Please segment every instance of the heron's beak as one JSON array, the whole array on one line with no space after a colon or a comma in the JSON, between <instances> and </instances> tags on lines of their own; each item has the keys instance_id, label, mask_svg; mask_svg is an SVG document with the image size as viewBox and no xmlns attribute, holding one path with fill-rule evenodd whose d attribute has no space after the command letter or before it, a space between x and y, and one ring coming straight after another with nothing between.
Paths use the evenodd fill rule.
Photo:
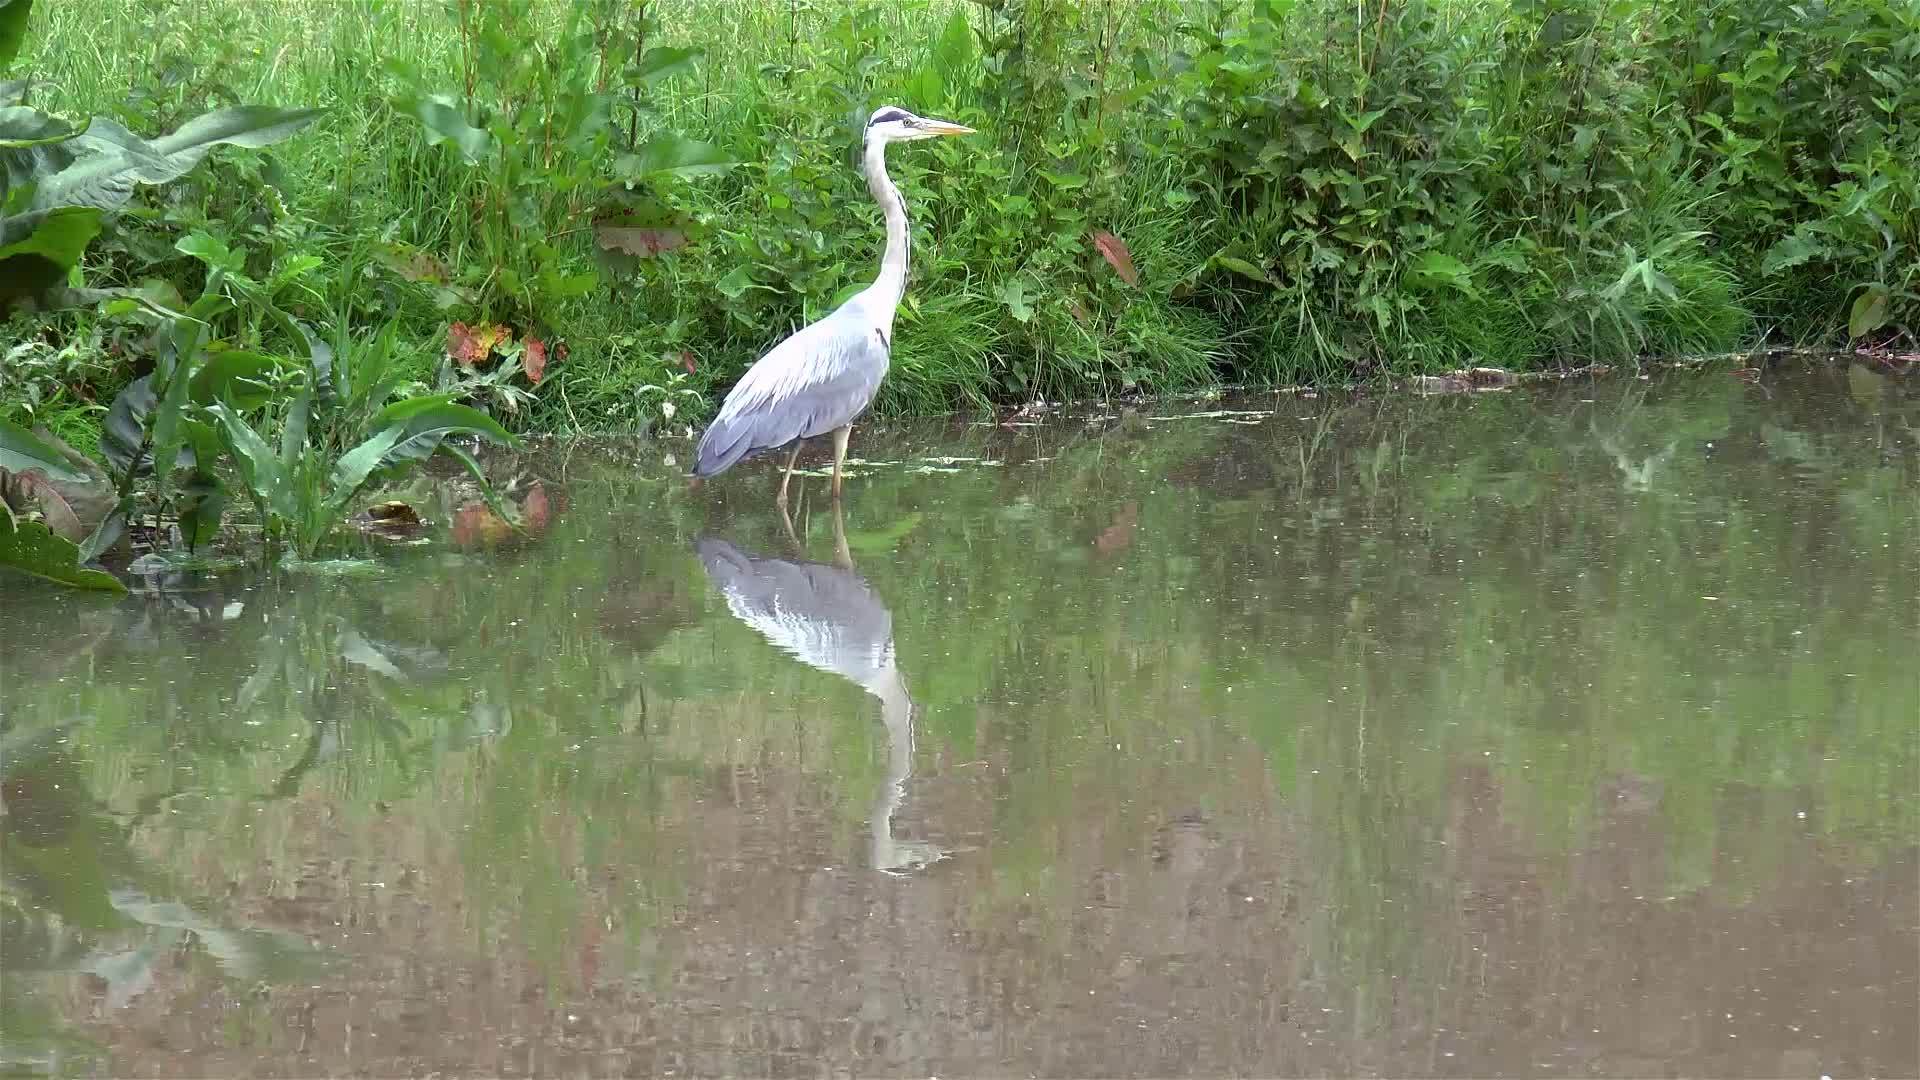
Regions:
<instances>
[{"instance_id":1,"label":"heron's beak","mask_svg":"<svg viewBox=\"0 0 1920 1080\"><path fill-rule=\"evenodd\" d=\"M975 133L975 129L962 125L941 120L924 119L920 130L930 135L945 136L965 135Z\"/></svg>"}]
</instances>

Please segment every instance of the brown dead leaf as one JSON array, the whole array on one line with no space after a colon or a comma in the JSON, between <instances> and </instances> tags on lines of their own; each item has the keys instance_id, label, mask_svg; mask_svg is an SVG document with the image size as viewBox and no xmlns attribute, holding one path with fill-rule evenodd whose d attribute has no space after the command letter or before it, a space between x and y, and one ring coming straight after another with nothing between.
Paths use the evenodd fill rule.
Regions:
<instances>
[{"instance_id":1,"label":"brown dead leaf","mask_svg":"<svg viewBox=\"0 0 1920 1080\"><path fill-rule=\"evenodd\" d=\"M1132 287L1140 286L1140 278L1131 258L1128 248L1117 236L1107 230L1098 230L1093 233L1092 239L1096 247L1122 280Z\"/></svg>"},{"instance_id":2,"label":"brown dead leaf","mask_svg":"<svg viewBox=\"0 0 1920 1080\"><path fill-rule=\"evenodd\" d=\"M541 381L548 359L548 348L544 341L536 337L528 336L524 341L524 349L522 355L522 367L530 382L537 384Z\"/></svg>"}]
</instances>

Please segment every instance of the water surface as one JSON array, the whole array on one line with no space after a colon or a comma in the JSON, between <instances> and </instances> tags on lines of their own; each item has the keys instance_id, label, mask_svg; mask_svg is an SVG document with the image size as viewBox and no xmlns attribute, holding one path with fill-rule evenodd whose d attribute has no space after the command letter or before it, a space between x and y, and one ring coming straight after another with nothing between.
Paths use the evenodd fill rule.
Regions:
<instances>
[{"instance_id":1,"label":"water surface","mask_svg":"<svg viewBox=\"0 0 1920 1080\"><path fill-rule=\"evenodd\" d=\"M447 484L410 493L439 523L434 543L387 552L369 572L186 575L116 604L0 581L0 1067L31 1072L136 1075L856 1074L1916 1075L1920 914L1920 385L1868 369L1793 363L1750 383L1724 374L1570 382L1542 390L1439 398L1287 395L1160 405L1005 426L957 421L862 430L842 523L809 484L789 539L762 464L690 493L662 455L684 444L555 446L498 462L528 530L503 532Z\"/></svg>"}]
</instances>

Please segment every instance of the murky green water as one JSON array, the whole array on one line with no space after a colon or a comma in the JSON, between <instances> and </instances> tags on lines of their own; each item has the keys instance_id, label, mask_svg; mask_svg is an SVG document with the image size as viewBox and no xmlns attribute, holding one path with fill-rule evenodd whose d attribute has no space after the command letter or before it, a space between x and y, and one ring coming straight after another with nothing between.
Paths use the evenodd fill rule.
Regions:
<instances>
[{"instance_id":1,"label":"murky green water","mask_svg":"<svg viewBox=\"0 0 1920 1080\"><path fill-rule=\"evenodd\" d=\"M804 556L784 538L765 465L689 493L653 448L573 446L506 463L532 535L491 548L483 516L442 506L454 539L387 555L373 576L220 573L113 605L5 582L0 614L4 883L0 898L0 1061L17 1070L131 1075L858 1074L1915 1075L1920 1001L1920 385L1856 368L1794 366L1750 384L1724 374L1443 398L1266 397L1010 427L956 423L860 433L855 451L877 462L850 486L843 560L816 479L797 520Z\"/></svg>"}]
</instances>

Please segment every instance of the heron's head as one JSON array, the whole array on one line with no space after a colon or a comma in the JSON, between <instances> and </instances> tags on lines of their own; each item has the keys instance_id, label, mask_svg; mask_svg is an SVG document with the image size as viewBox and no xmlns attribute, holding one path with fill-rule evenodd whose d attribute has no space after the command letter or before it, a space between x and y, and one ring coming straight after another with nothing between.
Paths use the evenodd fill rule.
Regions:
<instances>
[{"instance_id":1,"label":"heron's head","mask_svg":"<svg viewBox=\"0 0 1920 1080\"><path fill-rule=\"evenodd\" d=\"M942 136L971 134L975 129L947 121L922 117L896 106L882 106L873 113L868 122L865 136L867 140L878 139L887 142L906 142Z\"/></svg>"}]
</instances>

